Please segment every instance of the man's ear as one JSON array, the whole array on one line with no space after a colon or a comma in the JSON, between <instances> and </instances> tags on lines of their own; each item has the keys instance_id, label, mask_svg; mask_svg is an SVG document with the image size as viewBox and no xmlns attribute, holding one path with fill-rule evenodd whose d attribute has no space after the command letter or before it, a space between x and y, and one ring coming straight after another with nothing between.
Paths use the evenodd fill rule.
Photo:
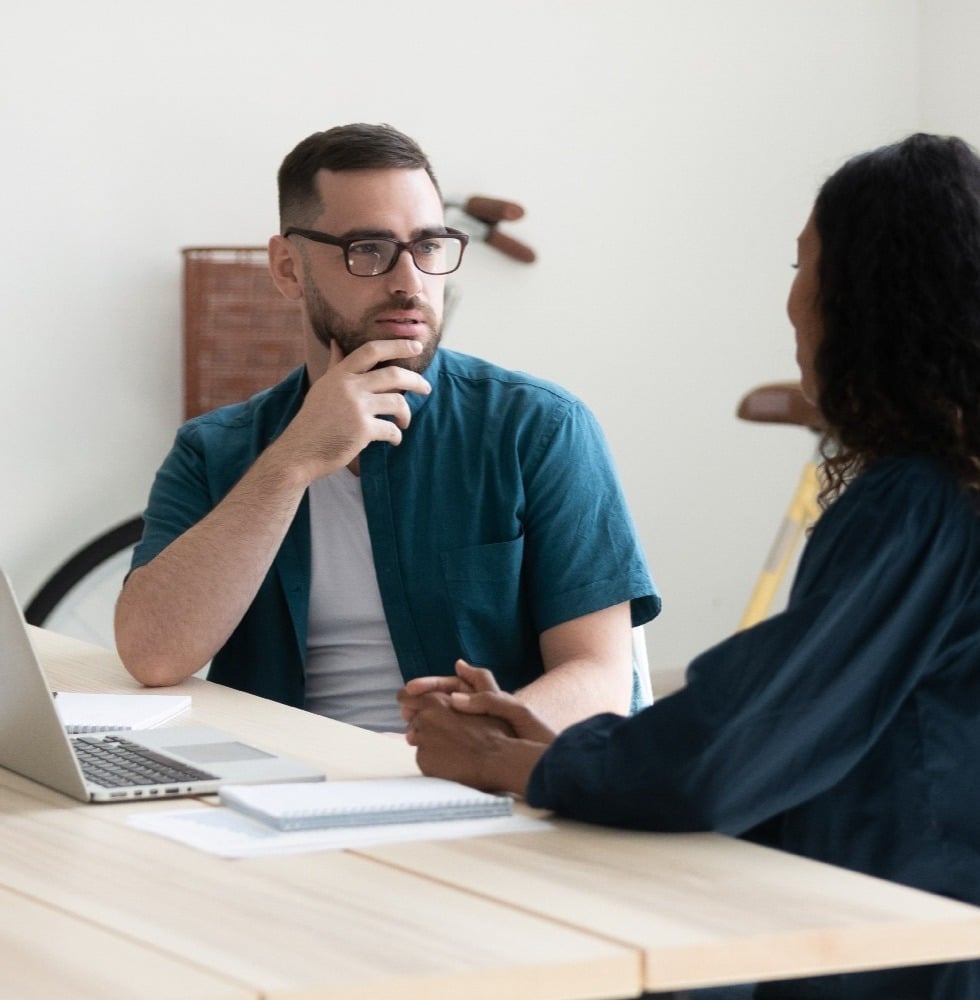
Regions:
<instances>
[{"instance_id":1,"label":"man's ear","mask_svg":"<svg viewBox=\"0 0 980 1000\"><path fill-rule=\"evenodd\" d=\"M287 299L296 300L302 298L302 269L299 251L288 239L280 235L274 235L269 239L268 252L270 273L278 289Z\"/></svg>"}]
</instances>

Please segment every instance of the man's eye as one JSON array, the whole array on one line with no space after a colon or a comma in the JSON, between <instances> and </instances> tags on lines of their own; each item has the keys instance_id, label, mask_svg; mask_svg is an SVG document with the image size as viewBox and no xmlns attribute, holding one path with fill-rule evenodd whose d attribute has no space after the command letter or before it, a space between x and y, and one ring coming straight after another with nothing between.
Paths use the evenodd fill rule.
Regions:
<instances>
[{"instance_id":1,"label":"man's eye","mask_svg":"<svg viewBox=\"0 0 980 1000\"><path fill-rule=\"evenodd\" d=\"M426 255L431 255L440 252L441 248L441 243L437 240L432 240L415 243L416 252Z\"/></svg>"},{"instance_id":2,"label":"man's eye","mask_svg":"<svg viewBox=\"0 0 980 1000\"><path fill-rule=\"evenodd\" d=\"M376 242L358 242L350 246L349 251L350 255L360 255L379 256L383 250Z\"/></svg>"}]
</instances>

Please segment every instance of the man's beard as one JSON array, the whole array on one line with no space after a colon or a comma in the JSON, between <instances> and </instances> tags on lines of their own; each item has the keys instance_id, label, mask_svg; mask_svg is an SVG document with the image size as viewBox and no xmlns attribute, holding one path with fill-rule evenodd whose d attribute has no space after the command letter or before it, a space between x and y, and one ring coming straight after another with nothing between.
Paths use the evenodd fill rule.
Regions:
<instances>
[{"instance_id":1,"label":"man's beard","mask_svg":"<svg viewBox=\"0 0 980 1000\"><path fill-rule=\"evenodd\" d=\"M423 350L419 355L381 362L377 367L400 366L418 373L424 372L430 365L441 340L442 329L431 307L404 296L394 296L387 302L368 310L359 323L349 323L327 301L319 288L308 278L303 289L311 327L318 340L328 349L334 339L345 356L364 344L380 338L371 335L375 316L394 310L411 310L420 313L430 333L429 339L423 342Z\"/></svg>"}]
</instances>

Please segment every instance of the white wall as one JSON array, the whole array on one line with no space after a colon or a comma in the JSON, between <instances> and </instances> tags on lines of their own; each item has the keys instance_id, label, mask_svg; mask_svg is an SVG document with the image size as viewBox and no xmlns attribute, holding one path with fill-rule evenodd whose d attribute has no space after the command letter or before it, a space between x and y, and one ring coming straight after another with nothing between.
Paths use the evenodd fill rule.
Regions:
<instances>
[{"instance_id":1,"label":"white wall","mask_svg":"<svg viewBox=\"0 0 980 1000\"><path fill-rule=\"evenodd\" d=\"M976 98L980 81L980 6L973 0L921 0L920 36L921 40L921 129L928 131L959 135L980 149L980 104Z\"/></svg>"},{"instance_id":2,"label":"white wall","mask_svg":"<svg viewBox=\"0 0 980 1000\"><path fill-rule=\"evenodd\" d=\"M610 438L666 608L647 634L653 666L675 666L734 628L811 441L804 430L739 423L733 411L742 393L758 383L795 377L792 338L783 309L797 234L819 181L848 155L918 128L920 7L912 0L525 0L338 3L327 0L173 0L169 2L37 0L6 11L0 46L3 326L0 335L0 453L4 465L0 557L25 603L49 572L83 540L139 510L180 416L180 246L263 243L275 226L275 170L292 145L311 131L352 120L389 121L416 137L431 154L445 191L506 196L525 204L528 216L510 230L540 251L539 264L525 268L477 245L467 260L449 344L563 382L593 405ZM971 127L977 113L963 97Z\"/></svg>"}]
</instances>

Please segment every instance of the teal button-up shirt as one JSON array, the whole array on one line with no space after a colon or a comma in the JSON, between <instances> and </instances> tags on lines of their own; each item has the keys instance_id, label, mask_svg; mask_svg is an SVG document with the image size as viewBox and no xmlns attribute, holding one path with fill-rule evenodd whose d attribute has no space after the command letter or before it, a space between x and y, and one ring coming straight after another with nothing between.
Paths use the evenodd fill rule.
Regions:
<instances>
[{"instance_id":1,"label":"teal button-up shirt","mask_svg":"<svg viewBox=\"0 0 980 1000\"><path fill-rule=\"evenodd\" d=\"M630 600L634 626L651 620L661 609L603 436L592 414L579 400L556 385L441 348L425 375L433 387L430 395L407 394L413 417L399 447L375 441L360 455L362 490L378 581L390 633L403 677L451 673L458 656L493 669L503 688L511 690L533 681L543 670L537 636L554 625ZM143 565L216 506L298 411L306 391L305 370L300 368L278 385L246 401L191 420L180 431L154 482L146 512L144 536L134 552L133 568ZM211 680L296 706L303 706L310 577L310 511L305 498L264 582L241 623L211 663Z\"/></svg>"}]
</instances>

